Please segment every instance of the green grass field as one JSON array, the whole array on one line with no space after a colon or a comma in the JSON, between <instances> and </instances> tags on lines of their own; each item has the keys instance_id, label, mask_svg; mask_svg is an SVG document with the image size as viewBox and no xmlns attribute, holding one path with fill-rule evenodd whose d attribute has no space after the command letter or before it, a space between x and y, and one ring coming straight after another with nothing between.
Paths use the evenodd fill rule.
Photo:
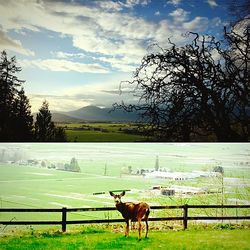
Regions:
<instances>
[{"instance_id":1,"label":"green grass field","mask_svg":"<svg viewBox=\"0 0 250 250\"><path fill-rule=\"evenodd\" d=\"M64 127L66 132L67 140L71 142L131 142L144 141L148 139L143 136L135 134L125 133L124 130L132 129L135 128L135 124L123 123L75 123L69 124L65 123L61 123L57 125L63 127Z\"/></svg>"},{"instance_id":2,"label":"green grass field","mask_svg":"<svg viewBox=\"0 0 250 250\"><path fill-rule=\"evenodd\" d=\"M72 130L66 129L66 132L67 140L71 142L130 142L145 141L145 137L138 135L127 134L120 132L110 132L90 131L82 131Z\"/></svg>"},{"instance_id":3,"label":"green grass field","mask_svg":"<svg viewBox=\"0 0 250 250\"><path fill-rule=\"evenodd\" d=\"M167 231L156 230L150 231L148 240L144 238L140 241L137 240L137 232L133 231L128 238L125 238L119 230L118 232L110 229L98 230L92 228L89 230L83 230L82 232L60 233L61 232L51 233L44 231L32 233L34 235L21 235L0 237L0 250L25 249L61 249L69 250L82 249L120 249L139 250L170 249L203 250L211 250L234 249L245 250L250 249L250 233L249 229L237 229L233 230L225 229L203 229L197 230L193 229L184 231L180 231L166 230Z\"/></svg>"},{"instance_id":4,"label":"green grass field","mask_svg":"<svg viewBox=\"0 0 250 250\"><path fill-rule=\"evenodd\" d=\"M135 170L138 168L153 169L156 157L159 156L161 167L166 167L173 171L209 170L218 162L224 167L224 204L235 204L239 201L250 202L249 166L242 164L248 151L247 145L239 146L235 144L231 146L215 144L212 148L210 145L193 144L187 148L181 145L104 143L100 144L89 143L85 144L72 143L70 144L22 144L23 152L27 154L30 159L43 159L55 164L68 162L73 157L77 157L81 173L68 172L34 166L0 163L0 207L17 208L60 208L64 206L69 207L114 207L113 198L108 194L108 190L119 190L130 189L122 200L127 201L145 201L152 205L213 204L221 204L222 196L221 192L215 193L192 195L178 195L171 197L155 194L152 190L152 186L159 185L165 186L176 185L199 187L212 187L216 190L221 190L221 178L198 178L191 180L177 181L155 178L151 179L140 176L126 174L129 165ZM250 234L249 227L232 227L227 220L219 228L204 222L188 223L188 230L182 232L182 221L177 222L150 222L150 229L149 238L138 242L136 230L132 232L129 238L123 238L124 223L100 226L94 225L84 227L72 225L67 225L67 233L61 233L61 226L0 226L0 249L161 249L250 249ZM0 220L61 220L61 213L11 213L0 213ZM67 214L67 220L92 219L122 218L118 211L98 212L79 212ZM249 215L249 209L230 209L226 211L219 209L194 209L188 213L192 216L201 215L205 216L216 215ZM182 210L151 210L150 217L169 216L182 216ZM13 144L7 144L4 148L14 149L21 145ZM100 195L94 195L95 192L106 192Z\"/></svg>"},{"instance_id":5,"label":"green grass field","mask_svg":"<svg viewBox=\"0 0 250 250\"><path fill-rule=\"evenodd\" d=\"M145 178L141 176L125 174L130 165L134 171L139 168L150 169L154 168L156 156L159 155L160 166L175 171L210 170L219 159L225 171L223 204L244 204L250 201L250 172L248 166L235 165L234 161L242 162L248 149L247 145L235 145L230 146L216 144L212 145L194 144L188 147L172 144L156 144L140 143L136 144L116 143L92 143L80 144L76 143L64 144L38 144L21 144L22 148L27 150L22 152L27 155L28 159L43 159L55 164L69 162L72 157L77 157L81 173L68 172L34 166L0 163L0 207L16 208L47 208L76 207L107 207L114 206L114 202L107 191L130 189L122 200L127 201L145 201L152 205L213 204L221 204L222 199L220 178L197 178L192 180L178 181L156 178ZM167 186L176 185L212 188L216 193L194 195L178 195L171 197L155 194L151 187L156 185ZM51 219L61 219L61 214L50 214L0 213L0 220ZM87 219L120 218L119 212L85 212L69 214L69 219ZM194 210L189 213L203 215L221 215L221 210ZM177 211L178 215L166 210L157 213L152 211L153 216L162 216L179 215L183 211ZM224 211L225 214L239 214L245 215L250 213L244 210L232 210ZM15 148L21 146L12 144L8 145L4 144L4 148ZM106 192L100 195L92 195L98 192Z\"/></svg>"},{"instance_id":6,"label":"green grass field","mask_svg":"<svg viewBox=\"0 0 250 250\"><path fill-rule=\"evenodd\" d=\"M161 185L166 186L170 184L177 184L171 181L162 179L148 179L141 176L135 176L121 175L120 168L115 164L109 164L108 174L105 177L103 161L100 160L95 162L89 161L86 169L86 162L79 161L82 169L81 173L68 172L51 169L25 166L4 165L0 166L0 190L1 188L0 203L1 207L46 208L77 207L107 207L114 206L113 199L108 193L109 190L130 190L123 199L126 201L147 201L150 205L171 205L194 204L220 204L221 200L221 194L210 194L187 196L180 196L170 197L156 195L149 190L155 185ZM44 220L61 219L61 213L0 213L0 220L10 220L14 218L16 220ZM70 213L68 219L72 220L77 219L89 219L120 218L119 212L114 211L108 212L92 212ZM249 189L243 188L236 193L232 192L232 188L228 189L232 193L225 194L224 203L232 204L229 198L237 198L243 200L250 200L250 194ZM181 216L182 210L166 210L164 211L152 211L151 216ZM222 211L213 209L205 210L198 209L190 211L190 215L204 214L209 215L220 215ZM205 179L200 179L192 182L188 181L181 182L181 185L194 186L208 185L209 180ZM246 209L239 210L229 209L223 214L240 215L246 215L250 212ZM92 195L97 192L106 192L105 194L99 195ZM213 180L211 185L216 185L217 180Z\"/></svg>"}]
</instances>

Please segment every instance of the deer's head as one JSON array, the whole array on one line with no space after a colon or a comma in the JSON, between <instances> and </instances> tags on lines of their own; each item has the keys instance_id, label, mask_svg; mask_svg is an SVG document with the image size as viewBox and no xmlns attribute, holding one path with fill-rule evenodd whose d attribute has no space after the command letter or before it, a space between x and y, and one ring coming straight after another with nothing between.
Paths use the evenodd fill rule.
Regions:
<instances>
[{"instance_id":1,"label":"deer's head","mask_svg":"<svg viewBox=\"0 0 250 250\"><path fill-rule=\"evenodd\" d=\"M112 197L114 197L114 200L116 204L120 204L121 202L121 197L125 195L125 191L124 191L120 194L114 194L114 193L110 191L111 192L109 192Z\"/></svg>"}]
</instances>

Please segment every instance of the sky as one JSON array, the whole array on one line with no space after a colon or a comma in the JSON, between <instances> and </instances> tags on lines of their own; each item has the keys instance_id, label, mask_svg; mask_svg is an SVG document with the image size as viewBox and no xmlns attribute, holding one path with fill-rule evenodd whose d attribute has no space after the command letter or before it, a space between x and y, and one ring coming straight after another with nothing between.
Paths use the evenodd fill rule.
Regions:
<instances>
[{"instance_id":1,"label":"sky","mask_svg":"<svg viewBox=\"0 0 250 250\"><path fill-rule=\"evenodd\" d=\"M184 44L188 38L184 35L189 31L221 37L223 27L229 21L227 0L108 0L71 0L66 1L52 0L0 0L0 51L6 50L9 56L16 56L18 65L22 67L22 71L18 74L18 78L26 81L23 86L32 106L32 112L37 112L43 101L47 100L51 111L71 111L90 105L102 107L110 107L115 102L119 102L125 99L131 102L135 101L133 96L121 94L119 90L120 82L132 79L133 73L140 64L141 60L150 50L150 45L157 43L163 48L167 47L169 38L178 45Z\"/></svg>"}]
</instances>

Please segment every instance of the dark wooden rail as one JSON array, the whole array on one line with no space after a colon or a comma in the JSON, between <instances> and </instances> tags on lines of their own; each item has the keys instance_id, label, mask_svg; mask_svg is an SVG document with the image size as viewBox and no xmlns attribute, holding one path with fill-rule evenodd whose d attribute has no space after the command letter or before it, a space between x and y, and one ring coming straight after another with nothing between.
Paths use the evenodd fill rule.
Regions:
<instances>
[{"instance_id":1,"label":"dark wooden rail","mask_svg":"<svg viewBox=\"0 0 250 250\"><path fill-rule=\"evenodd\" d=\"M62 219L59 221L0 221L0 224L5 225L62 225L62 231L65 232L67 225L72 224L81 224L104 223L115 223L124 222L124 219L102 219L80 220L67 220L67 212L76 212L99 211L109 211L116 210L116 207L85 208L68 208L64 207L60 209L52 209L48 208L44 209L26 208L0 208L0 213L7 212L60 212L62 215ZM227 208L235 208L239 209L246 208L250 208L250 205L190 205L184 204L186 205L174 206L151 206L151 209L183 209L183 216L175 217L149 217L149 221L166 221L179 220L183 221L183 228L187 229L189 219L190 220L246 220L246 219L250 220L250 210L249 211L249 215L245 216L188 216L188 210L195 208L201 208L203 209L208 208L212 209L213 208L218 208L222 209Z\"/></svg>"}]
</instances>

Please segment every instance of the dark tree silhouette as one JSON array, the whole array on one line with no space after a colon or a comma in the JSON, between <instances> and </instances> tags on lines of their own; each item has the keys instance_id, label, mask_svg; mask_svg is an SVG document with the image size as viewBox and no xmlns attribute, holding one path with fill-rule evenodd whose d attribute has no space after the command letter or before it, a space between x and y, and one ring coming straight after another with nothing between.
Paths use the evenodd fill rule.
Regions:
<instances>
[{"instance_id":1,"label":"dark tree silhouette","mask_svg":"<svg viewBox=\"0 0 250 250\"><path fill-rule=\"evenodd\" d=\"M36 114L35 131L35 139L38 141L53 141L54 133L54 129L55 127L53 122L52 121L52 116L49 109L49 105L48 102L44 101L37 115Z\"/></svg>"},{"instance_id":2,"label":"dark tree silhouette","mask_svg":"<svg viewBox=\"0 0 250 250\"><path fill-rule=\"evenodd\" d=\"M65 131L66 130L62 127L55 127L54 132L54 141L59 142L63 142L67 141L67 137Z\"/></svg>"},{"instance_id":3,"label":"dark tree silhouette","mask_svg":"<svg viewBox=\"0 0 250 250\"><path fill-rule=\"evenodd\" d=\"M36 117L35 128L35 139L38 141L66 141L66 137L64 129L60 127L56 127L53 121L52 122L52 117L51 113L49 109L49 105L47 101L44 101L41 108L40 108L38 113Z\"/></svg>"},{"instance_id":4,"label":"dark tree silhouette","mask_svg":"<svg viewBox=\"0 0 250 250\"><path fill-rule=\"evenodd\" d=\"M15 57L8 59L6 51L2 51L0 59L0 141L28 141L32 140L32 117L30 113L30 108L28 98L26 97L23 89L19 90L24 81L17 78L16 74L20 72L21 68L17 66L16 59Z\"/></svg>"},{"instance_id":5,"label":"dark tree silhouette","mask_svg":"<svg viewBox=\"0 0 250 250\"><path fill-rule=\"evenodd\" d=\"M134 74L134 79L130 82L121 82L121 90L125 84L133 88L134 96L138 98L138 102L134 104L114 104L114 108L121 108L128 112L138 112L141 117L141 128L145 134L152 136L157 140L168 141L212 140L219 141L248 141L250 136L249 127L249 72L250 50L249 44L250 38L249 27L245 26L244 30L233 29L229 32L225 29L225 39L220 42L213 37L203 36L190 32L188 36L193 36L192 42L183 46L177 46L169 40L170 48L164 49L158 47L157 52L146 55L142 60L141 64Z\"/></svg>"},{"instance_id":6,"label":"dark tree silhouette","mask_svg":"<svg viewBox=\"0 0 250 250\"><path fill-rule=\"evenodd\" d=\"M14 103L15 119L13 125L14 123L15 131L15 137L17 141L32 141L33 139L33 117L31 113L31 107L29 103L29 100L25 94L24 90L22 87L20 91L19 91Z\"/></svg>"}]
</instances>

